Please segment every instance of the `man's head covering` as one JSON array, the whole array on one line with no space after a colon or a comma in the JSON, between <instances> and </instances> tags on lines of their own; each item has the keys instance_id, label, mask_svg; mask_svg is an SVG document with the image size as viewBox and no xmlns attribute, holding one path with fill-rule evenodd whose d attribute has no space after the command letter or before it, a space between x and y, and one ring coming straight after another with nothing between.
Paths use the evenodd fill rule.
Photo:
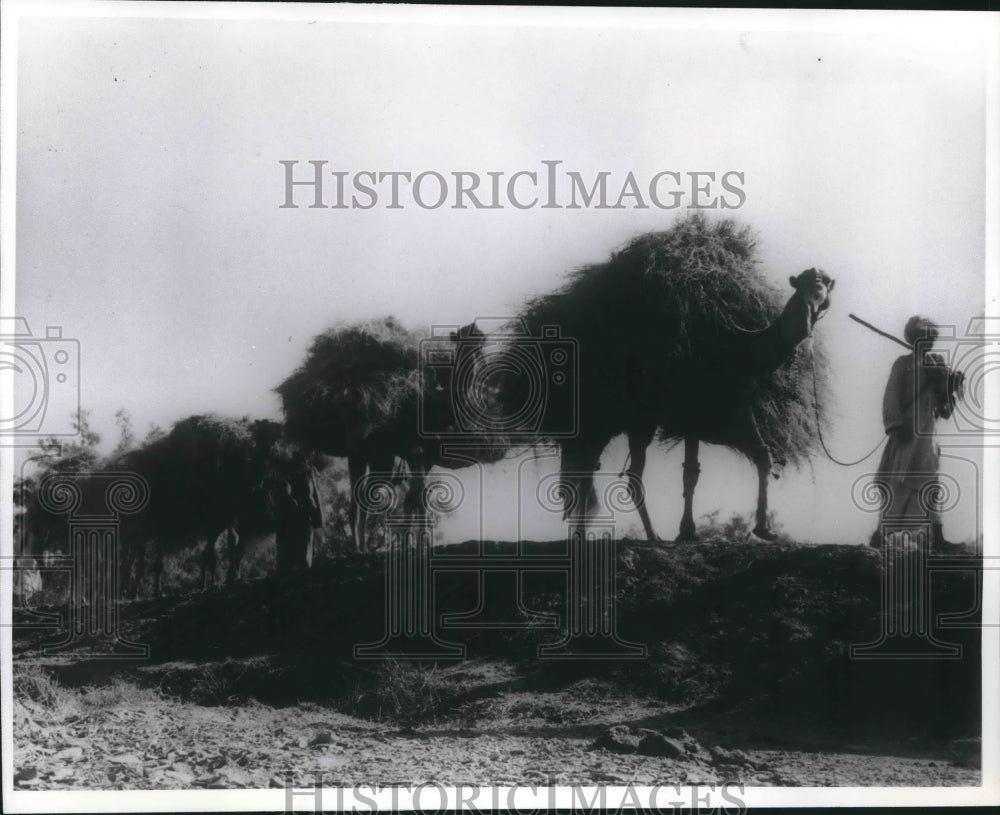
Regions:
<instances>
[{"instance_id":1,"label":"man's head covering","mask_svg":"<svg viewBox=\"0 0 1000 815\"><path fill-rule=\"evenodd\" d=\"M908 320L904 329L904 339L911 345L915 345L918 340L925 339L936 340L939 335L939 330L937 326L930 318L920 315L915 315Z\"/></svg>"}]
</instances>

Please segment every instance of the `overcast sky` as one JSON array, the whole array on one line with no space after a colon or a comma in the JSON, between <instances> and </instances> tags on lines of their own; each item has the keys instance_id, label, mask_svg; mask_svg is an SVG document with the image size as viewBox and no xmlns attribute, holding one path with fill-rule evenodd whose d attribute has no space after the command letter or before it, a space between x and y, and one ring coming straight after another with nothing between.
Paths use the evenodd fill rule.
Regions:
<instances>
[{"instance_id":1,"label":"overcast sky","mask_svg":"<svg viewBox=\"0 0 1000 815\"><path fill-rule=\"evenodd\" d=\"M614 199L629 171L644 185L660 171L742 173L743 206L708 214L735 217L760 232L763 269L779 286L805 268L820 266L837 280L832 311L818 327L830 350L836 399L828 444L839 458L855 459L881 438L881 390L899 348L847 319L851 311L898 335L910 314L922 312L962 332L984 308L987 25L975 15L833 17L823 13L726 20L713 14L714 30L672 28L670 15L577 16L549 26L506 10L507 24L478 25L472 13L444 22L393 22L394 9L383 8L386 23L311 20L60 18L21 19L18 39L16 311L39 333L54 324L81 343L81 400L111 444L115 410L127 407L140 433L197 412L280 418L274 387L300 362L312 337L335 322L392 314L413 328L511 314L527 297L556 287L566 270L600 260L635 234L668 227L692 200L689 189L679 208L567 209L424 209L409 201L400 209L309 209L311 192L297 188L298 209L284 208L284 160L324 160L327 172L387 172L488 173L543 172L546 159L587 179L607 170ZM877 465L877 457L852 469L824 462L772 482L772 506L791 535L813 541L861 541L874 523L851 503L851 483ZM695 511L752 512L756 491L754 468L733 453L705 448ZM652 453L646 479L654 523L663 536L675 536L681 508L681 450ZM518 473L509 467L485 475L492 495L483 531L489 538L516 535L507 501ZM975 447L955 449L944 467L970 495L981 458ZM972 536L976 512L965 500L948 520L952 537ZM476 512L453 519L449 537L475 535ZM528 522L529 537L559 534L555 518ZM620 441L604 457L604 470L617 474L625 460Z\"/></svg>"}]
</instances>

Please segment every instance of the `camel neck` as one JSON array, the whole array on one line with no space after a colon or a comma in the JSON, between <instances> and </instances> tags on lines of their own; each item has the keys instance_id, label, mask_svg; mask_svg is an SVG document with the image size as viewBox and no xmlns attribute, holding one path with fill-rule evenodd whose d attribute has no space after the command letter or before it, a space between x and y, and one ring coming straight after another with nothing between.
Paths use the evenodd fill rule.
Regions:
<instances>
[{"instance_id":1,"label":"camel neck","mask_svg":"<svg viewBox=\"0 0 1000 815\"><path fill-rule=\"evenodd\" d=\"M797 348L811 333L811 317L809 307L797 293L788 302L779 317L769 326L761 331L751 344L753 374L771 373L787 361L794 353Z\"/></svg>"}]
</instances>

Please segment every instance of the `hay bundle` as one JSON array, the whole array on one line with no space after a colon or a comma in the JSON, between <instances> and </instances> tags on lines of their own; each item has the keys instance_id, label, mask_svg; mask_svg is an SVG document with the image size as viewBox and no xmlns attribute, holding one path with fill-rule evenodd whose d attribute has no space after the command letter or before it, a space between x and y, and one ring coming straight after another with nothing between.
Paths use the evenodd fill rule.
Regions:
<instances>
[{"instance_id":1,"label":"hay bundle","mask_svg":"<svg viewBox=\"0 0 1000 815\"><path fill-rule=\"evenodd\" d=\"M304 361L297 370L275 389L282 399L287 435L305 446L335 456L349 455L356 444L406 411L414 410L421 391L418 361L420 335L407 331L392 316L360 324L336 326L315 337Z\"/></svg>"},{"instance_id":2,"label":"hay bundle","mask_svg":"<svg viewBox=\"0 0 1000 815\"><path fill-rule=\"evenodd\" d=\"M111 462L106 468L135 472L145 478L150 488L149 517L150 533L158 537L187 537L202 534L209 528L240 518L256 519L261 499L261 487L268 471L270 454L281 433L281 424L266 420L252 421L247 418L234 419L210 414L190 416L175 423L168 434Z\"/></svg>"},{"instance_id":3,"label":"hay bundle","mask_svg":"<svg viewBox=\"0 0 1000 815\"><path fill-rule=\"evenodd\" d=\"M209 414L188 417L175 423L166 435L136 450L126 453L115 464L122 467L132 467L142 474L166 485L179 481L172 487L190 490L193 485L216 487L224 479L240 481L254 480L250 472L256 462L263 465L266 454L281 435L281 425L265 420L253 422L246 417L236 419Z\"/></svg>"},{"instance_id":4,"label":"hay bundle","mask_svg":"<svg viewBox=\"0 0 1000 815\"><path fill-rule=\"evenodd\" d=\"M713 375L750 340L748 333L765 328L776 319L793 291L776 289L759 271L754 232L732 220L711 221L701 212L680 219L668 230L640 235L614 253L608 261L574 270L560 289L531 301L521 315L531 335L538 336L544 326L557 326L563 335L577 340L580 370L579 419L581 435L610 438L623 430L629 415L654 416L664 441L672 441L694 432L703 439L738 447L727 435L727 405L750 398L762 434L776 458L800 464L817 445L812 389L812 363L805 345L774 373L745 381L738 375ZM560 423L573 408L567 390L550 392L549 424ZM827 359L817 341L813 339L820 399L827 393ZM515 380L506 386L513 403L522 398Z\"/></svg>"},{"instance_id":5,"label":"hay bundle","mask_svg":"<svg viewBox=\"0 0 1000 815\"><path fill-rule=\"evenodd\" d=\"M729 220L713 223L700 213L681 219L669 230L641 235L613 253L609 261L576 269L559 290L531 301L522 315L530 328L537 330L546 325L558 325L564 334L587 343L588 355L597 353L596 340L610 349L602 355L609 356L620 349L660 359L688 354L707 340L735 330L764 328L784 303L756 267L756 240L750 230Z\"/></svg>"},{"instance_id":6,"label":"hay bundle","mask_svg":"<svg viewBox=\"0 0 1000 815\"><path fill-rule=\"evenodd\" d=\"M820 401L818 414L824 432L829 429L829 360L818 334L812 339L812 354L808 348L801 348L790 360L768 376L755 378L752 383L750 397L760 433L775 459L797 466L804 463L821 449L817 426L816 402L813 392L813 376L815 367L816 388ZM683 436L683 430L665 424L662 432L675 440Z\"/></svg>"}]
</instances>

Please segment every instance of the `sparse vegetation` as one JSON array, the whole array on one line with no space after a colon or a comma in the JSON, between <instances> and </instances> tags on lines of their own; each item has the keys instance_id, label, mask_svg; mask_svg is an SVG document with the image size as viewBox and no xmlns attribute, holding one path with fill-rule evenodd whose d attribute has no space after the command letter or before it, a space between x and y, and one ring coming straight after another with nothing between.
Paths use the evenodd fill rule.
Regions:
<instances>
[{"instance_id":1,"label":"sparse vegetation","mask_svg":"<svg viewBox=\"0 0 1000 815\"><path fill-rule=\"evenodd\" d=\"M719 521L719 511L714 511L701 516L701 522L698 526L698 537L704 541L726 541L736 543L756 543L752 533L753 525L753 518L751 514L733 513L725 523ZM784 530L772 511L768 514L770 530L777 535L775 543L792 543L791 539Z\"/></svg>"},{"instance_id":2,"label":"sparse vegetation","mask_svg":"<svg viewBox=\"0 0 1000 815\"><path fill-rule=\"evenodd\" d=\"M405 724L412 724L437 711L441 695L436 664L416 663L389 658L384 660L379 660L371 671L364 690L359 692L356 700L357 708L360 712L380 718L390 718Z\"/></svg>"},{"instance_id":3,"label":"sparse vegetation","mask_svg":"<svg viewBox=\"0 0 1000 815\"><path fill-rule=\"evenodd\" d=\"M55 679L38 665L29 664L20 666L15 663L13 674L13 693L15 700L29 700L53 709L62 696L63 690Z\"/></svg>"}]
</instances>

